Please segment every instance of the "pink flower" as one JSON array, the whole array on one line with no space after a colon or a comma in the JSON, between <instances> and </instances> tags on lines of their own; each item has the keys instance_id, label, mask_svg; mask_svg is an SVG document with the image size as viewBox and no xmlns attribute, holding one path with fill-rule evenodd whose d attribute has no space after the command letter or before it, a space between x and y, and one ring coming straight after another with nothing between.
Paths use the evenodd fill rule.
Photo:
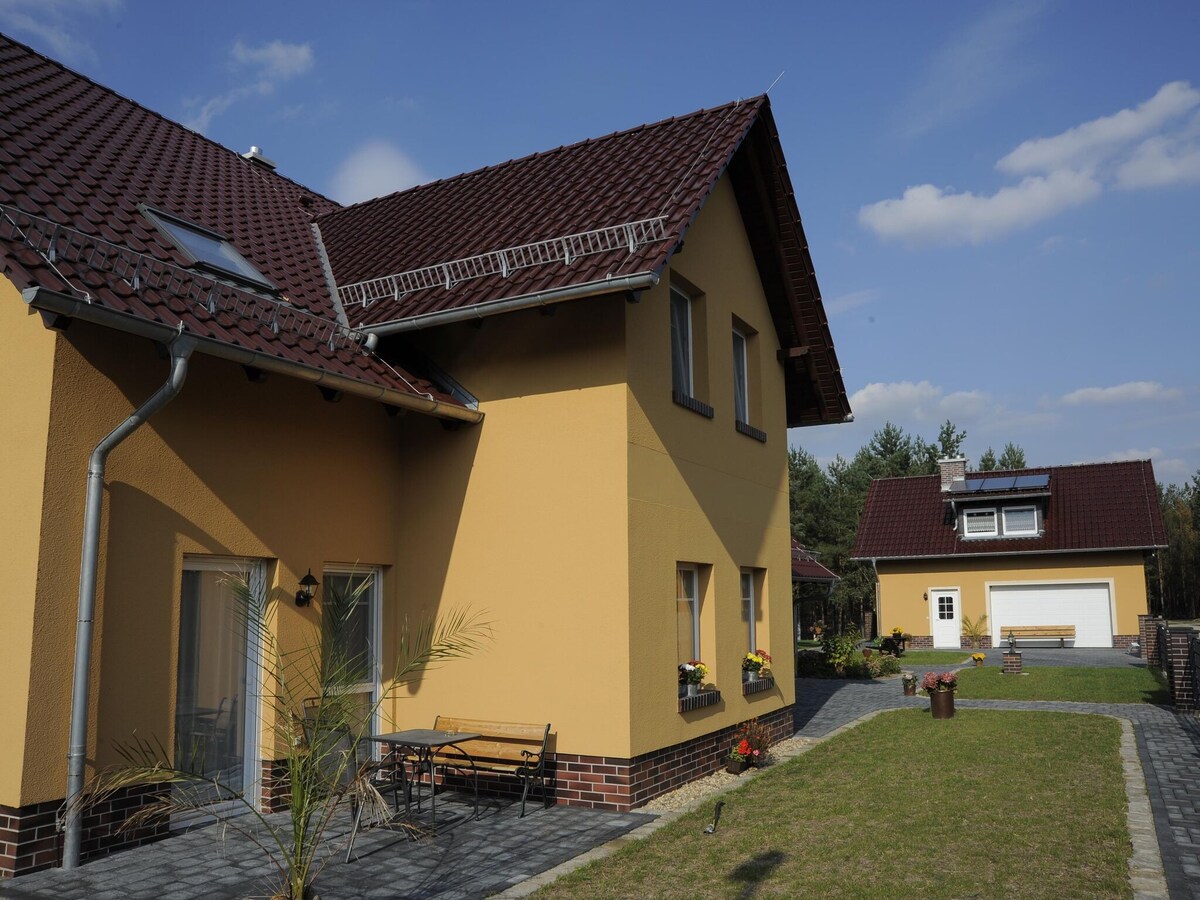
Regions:
<instances>
[{"instance_id":1,"label":"pink flower","mask_svg":"<svg viewBox=\"0 0 1200 900\"><path fill-rule=\"evenodd\" d=\"M752 755L756 757L760 755L760 751L758 750L754 750Z\"/></svg>"}]
</instances>

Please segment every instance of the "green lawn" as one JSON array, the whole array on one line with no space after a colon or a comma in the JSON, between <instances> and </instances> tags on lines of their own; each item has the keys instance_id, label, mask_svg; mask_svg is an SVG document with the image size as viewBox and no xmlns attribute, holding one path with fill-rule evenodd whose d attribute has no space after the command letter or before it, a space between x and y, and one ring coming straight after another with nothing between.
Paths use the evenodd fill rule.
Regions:
<instances>
[{"instance_id":1,"label":"green lawn","mask_svg":"<svg viewBox=\"0 0 1200 900\"><path fill-rule=\"evenodd\" d=\"M1146 668L1076 668L1026 667L1021 675L1004 675L1000 666L986 666L982 668L970 668L959 672L959 698L970 699L1055 700L1104 703L1170 703L1170 697L1162 677L1157 671Z\"/></svg>"},{"instance_id":2,"label":"green lawn","mask_svg":"<svg viewBox=\"0 0 1200 900\"><path fill-rule=\"evenodd\" d=\"M914 666L942 666L951 667L963 664L970 660L971 650L956 651L952 650L908 650L899 658L902 667L910 668Z\"/></svg>"},{"instance_id":3,"label":"green lawn","mask_svg":"<svg viewBox=\"0 0 1200 900\"><path fill-rule=\"evenodd\" d=\"M715 897L1106 898L1131 896L1127 870L1129 849L1118 723L1105 717L1050 713L960 709L953 720L932 721L927 710L909 709L882 714L728 794L717 834L704 835L713 807L708 803L650 836L562 878L536 895L545 898Z\"/></svg>"}]
</instances>

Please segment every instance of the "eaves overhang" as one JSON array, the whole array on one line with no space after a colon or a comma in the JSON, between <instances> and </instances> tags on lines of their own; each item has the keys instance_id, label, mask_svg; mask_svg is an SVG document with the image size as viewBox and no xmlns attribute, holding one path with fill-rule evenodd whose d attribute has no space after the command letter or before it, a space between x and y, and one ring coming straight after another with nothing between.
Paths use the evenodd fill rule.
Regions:
<instances>
[{"instance_id":1,"label":"eaves overhang","mask_svg":"<svg viewBox=\"0 0 1200 900\"><path fill-rule=\"evenodd\" d=\"M1166 544L1115 547L1018 550L983 552L922 554L918 555L894 555L851 556L850 560L855 562L960 559L965 559L1022 556L1035 556L1092 553L1109 553L1166 549Z\"/></svg>"},{"instance_id":2,"label":"eaves overhang","mask_svg":"<svg viewBox=\"0 0 1200 900\"><path fill-rule=\"evenodd\" d=\"M425 413L440 418L475 424L484 418L484 412L448 403L431 396L414 394L328 372L317 367L250 350L191 333L199 352L239 364L305 381L329 390L339 391L403 409ZM188 333L182 326L174 327L94 304L42 287L31 287L22 292L26 302L34 309L73 319L78 319L166 344L182 333Z\"/></svg>"}]
</instances>

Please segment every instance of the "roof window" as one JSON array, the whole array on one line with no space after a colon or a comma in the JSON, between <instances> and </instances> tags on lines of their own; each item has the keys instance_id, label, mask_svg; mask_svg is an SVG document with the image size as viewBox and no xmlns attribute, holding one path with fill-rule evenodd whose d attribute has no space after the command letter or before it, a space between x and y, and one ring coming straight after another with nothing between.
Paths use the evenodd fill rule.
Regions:
<instances>
[{"instance_id":1,"label":"roof window","mask_svg":"<svg viewBox=\"0 0 1200 900\"><path fill-rule=\"evenodd\" d=\"M964 515L964 532L967 537L985 537L998 536L995 508L985 509L965 510Z\"/></svg>"},{"instance_id":2,"label":"roof window","mask_svg":"<svg viewBox=\"0 0 1200 900\"><path fill-rule=\"evenodd\" d=\"M192 259L194 267L215 275L228 277L245 284L274 292L278 289L233 247L228 239L217 233L177 217L142 205L141 210L178 248Z\"/></svg>"}]
</instances>

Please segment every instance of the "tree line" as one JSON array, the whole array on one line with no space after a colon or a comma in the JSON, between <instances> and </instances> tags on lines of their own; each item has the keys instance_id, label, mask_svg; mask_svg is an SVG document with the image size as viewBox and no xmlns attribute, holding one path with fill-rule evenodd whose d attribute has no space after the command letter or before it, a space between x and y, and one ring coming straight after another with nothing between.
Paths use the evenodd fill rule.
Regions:
<instances>
[{"instance_id":1,"label":"tree line","mask_svg":"<svg viewBox=\"0 0 1200 900\"><path fill-rule=\"evenodd\" d=\"M937 474L937 459L961 456L966 433L947 420L929 441L888 421L850 460L840 456L824 468L802 447L789 450L789 481L792 534L840 578L831 592L817 584L798 586L802 631L818 620L837 630L862 624L865 612L873 609L875 577L870 565L850 560L868 489L874 478ZM1147 577L1151 610L1172 618L1196 618L1200 610L1200 472L1185 487L1158 487L1170 547L1152 558ZM989 446L971 470L993 471L1028 467L1025 451L1010 441L998 454Z\"/></svg>"}]
</instances>

